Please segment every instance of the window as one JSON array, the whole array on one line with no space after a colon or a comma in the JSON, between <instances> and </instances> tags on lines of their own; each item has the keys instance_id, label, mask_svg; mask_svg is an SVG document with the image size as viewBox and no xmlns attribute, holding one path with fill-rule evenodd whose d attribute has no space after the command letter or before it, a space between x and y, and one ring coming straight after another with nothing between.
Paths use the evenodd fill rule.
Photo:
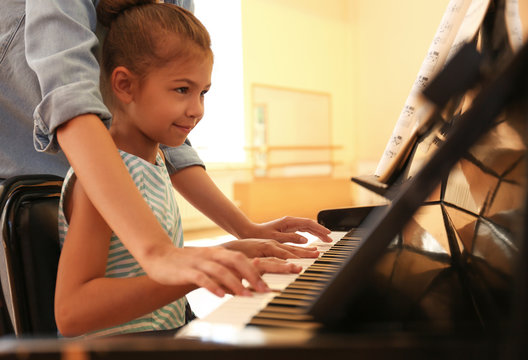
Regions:
<instances>
[{"instance_id":1,"label":"window","mask_svg":"<svg viewBox=\"0 0 528 360\"><path fill-rule=\"evenodd\" d=\"M194 0L196 17L203 23L210 33L214 55L214 62L212 78L212 86L205 98L205 114L202 120L189 136L189 138L201 157L206 162L241 162L245 161L244 143L245 145L244 118L243 82L242 44L241 23L241 0L220 1L216 0Z\"/></svg>"}]
</instances>

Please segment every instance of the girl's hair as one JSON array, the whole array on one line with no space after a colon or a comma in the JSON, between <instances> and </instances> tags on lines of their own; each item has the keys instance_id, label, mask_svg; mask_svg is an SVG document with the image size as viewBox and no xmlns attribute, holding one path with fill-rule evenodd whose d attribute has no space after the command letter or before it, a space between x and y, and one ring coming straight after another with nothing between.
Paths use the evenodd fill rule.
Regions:
<instances>
[{"instance_id":1,"label":"girl's hair","mask_svg":"<svg viewBox=\"0 0 528 360\"><path fill-rule=\"evenodd\" d=\"M114 69L119 66L124 66L138 76L143 79L151 68L160 67L173 60L189 60L195 57L204 58L208 57L212 58L211 43L209 35L202 23L191 12L172 4L158 3L154 0L100 0L97 9L97 16L100 23L109 29L104 41L101 62L103 84L108 80ZM108 96L110 91L103 86L103 93Z\"/></svg>"}]
</instances>

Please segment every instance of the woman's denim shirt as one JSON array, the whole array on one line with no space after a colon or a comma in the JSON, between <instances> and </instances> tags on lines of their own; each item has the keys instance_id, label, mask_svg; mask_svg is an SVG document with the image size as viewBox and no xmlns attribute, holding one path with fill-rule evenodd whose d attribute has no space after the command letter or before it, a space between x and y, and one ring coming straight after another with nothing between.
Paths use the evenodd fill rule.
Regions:
<instances>
[{"instance_id":1,"label":"woman's denim shirt","mask_svg":"<svg viewBox=\"0 0 528 360\"><path fill-rule=\"evenodd\" d=\"M65 122L81 114L92 113L100 117L107 127L110 123L111 114L103 103L99 88L99 66L96 55L99 43L95 8L99 0L11 0L3 2L0 14L0 178L27 173L51 173L63 176L69 167L63 153L53 154L60 150L56 137L56 129ZM204 165L188 141L178 148L164 148L170 173L191 165ZM194 6L192 0L167 0L192 11Z\"/></svg>"}]
</instances>

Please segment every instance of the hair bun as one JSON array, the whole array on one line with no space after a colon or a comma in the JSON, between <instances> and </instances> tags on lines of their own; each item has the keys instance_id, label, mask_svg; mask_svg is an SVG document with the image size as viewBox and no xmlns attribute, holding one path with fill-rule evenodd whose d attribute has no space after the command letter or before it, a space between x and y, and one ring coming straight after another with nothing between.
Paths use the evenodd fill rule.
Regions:
<instances>
[{"instance_id":1,"label":"hair bun","mask_svg":"<svg viewBox=\"0 0 528 360\"><path fill-rule=\"evenodd\" d=\"M99 22L105 26L110 27L111 23L122 13L128 9L137 6L148 4L152 4L158 2L155 0L100 0L97 7L97 17Z\"/></svg>"}]
</instances>

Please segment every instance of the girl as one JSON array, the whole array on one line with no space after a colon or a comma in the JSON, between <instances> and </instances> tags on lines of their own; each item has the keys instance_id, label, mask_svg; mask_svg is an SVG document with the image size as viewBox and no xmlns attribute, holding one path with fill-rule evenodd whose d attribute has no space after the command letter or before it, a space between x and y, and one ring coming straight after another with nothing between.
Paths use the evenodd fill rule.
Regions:
<instances>
[{"instance_id":1,"label":"girl","mask_svg":"<svg viewBox=\"0 0 528 360\"><path fill-rule=\"evenodd\" d=\"M205 93L209 90L213 59L208 32L189 11L170 4L159 4L152 0L108 0L99 2L98 19L109 28L103 47L102 67L103 93L113 117L110 133L130 174L161 225L176 246L183 247L181 223L170 180L159 145L177 146L182 144L191 130L202 119ZM57 279L55 303L56 323L62 335L73 336L89 333L96 335L109 335L133 332L175 329L189 321L185 294L200 284L222 297L225 289L240 295L251 295L239 280L245 277L256 291L268 291L267 287L260 278L258 271L274 269L283 272L299 272L299 268L291 264L254 260L252 264L241 252L235 252L221 247L189 249L191 255L181 260L183 277L191 280L172 286L162 285L146 276L144 270L124 246L89 198L81 182L76 180L75 174L71 168L65 179L59 212L61 242L63 246ZM267 255L237 239L228 246L233 249L251 248L251 254ZM284 252L292 248L282 244ZM188 272L194 265L196 272Z\"/></svg>"},{"instance_id":2,"label":"girl","mask_svg":"<svg viewBox=\"0 0 528 360\"><path fill-rule=\"evenodd\" d=\"M0 14L0 140L0 180L16 175L41 173L65 176L69 163L75 170L76 176L92 203L152 279L167 285L178 285L191 282L217 292L225 285L203 271L203 262L224 262L229 254L205 253L174 247L132 180L108 131L111 115L103 102L99 87L99 65L94 53L99 52L102 32L97 32L96 6L100 0L17 0L4 2ZM163 149L173 185L191 203L221 227L238 238L257 237L299 243L307 241L297 231L308 231L326 241L328 231L312 220L287 217L263 224L253 223L218 189L209 177L202 162L187 140L185 145ZM290 251L267 242L251 248L256 255L285 257ZM191 10L193 6L193 0L164 0ZM236 265L238 273L252 271L244 262Z\"/></svg>"}]
</instances>

